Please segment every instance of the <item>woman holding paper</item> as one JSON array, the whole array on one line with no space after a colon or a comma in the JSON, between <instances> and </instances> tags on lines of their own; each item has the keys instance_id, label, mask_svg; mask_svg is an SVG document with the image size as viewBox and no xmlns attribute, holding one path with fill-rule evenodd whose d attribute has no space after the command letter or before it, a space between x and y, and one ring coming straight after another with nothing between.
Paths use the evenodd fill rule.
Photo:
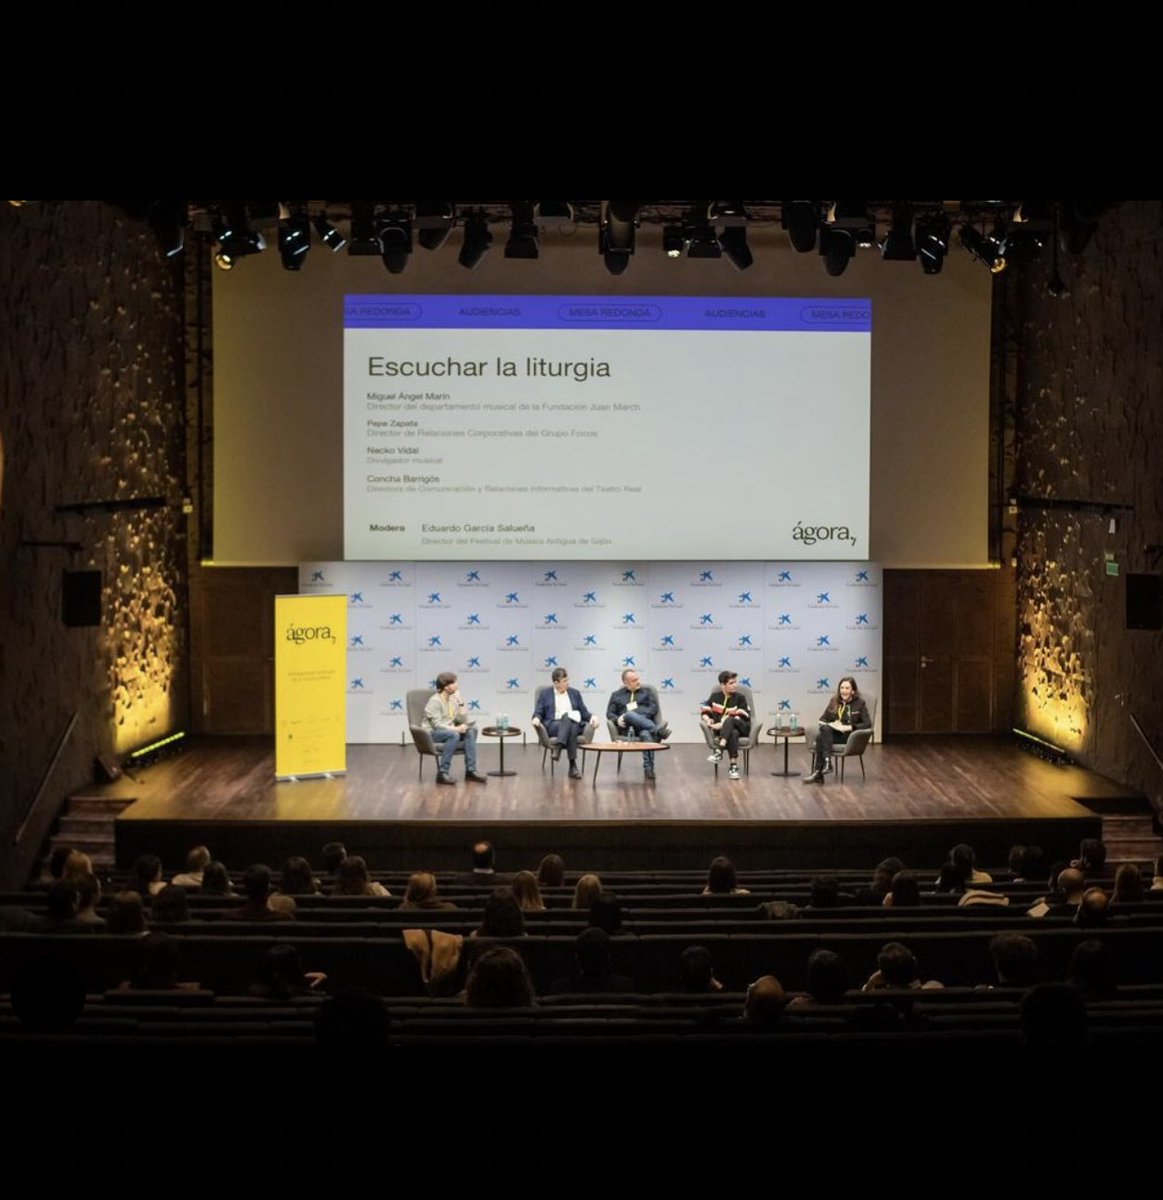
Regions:
<instances>
[{"instance_id":1,"label":"woman holding paper","mask_svg":"<svg viewBox=\"0 0 1163 1200\"><path fill-rule=\"evenodd\" d=\"M854 677L843 677L840 681L836 695L832 697L819 721L819 727L813 750L812 772L804 778L804 783L822 783L824 775L832 771L831 754L835 746L845 744L852 730L871 728L871 721L866 703L860 698Z\"/></svg>"}]
</instances>

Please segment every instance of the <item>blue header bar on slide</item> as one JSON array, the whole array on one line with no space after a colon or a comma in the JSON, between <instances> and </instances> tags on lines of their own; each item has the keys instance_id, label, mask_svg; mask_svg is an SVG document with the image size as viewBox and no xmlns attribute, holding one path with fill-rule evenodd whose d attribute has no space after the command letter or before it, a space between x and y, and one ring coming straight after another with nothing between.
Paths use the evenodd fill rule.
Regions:
<instances>
[{"instance_id":1,"label":"blue header bar on slide","mask_svg":"<svg viewBox=\"0 0 1163 1200\"><path fill-rule=\"evenodd\" d=\"M644 297L492 295L364 295L345 295L344 325L346 329L422 328L427 329L620 329L867 332L871 331L871 300L862 298L766 298L651 296Z\"/></svg>"}]
</instances>

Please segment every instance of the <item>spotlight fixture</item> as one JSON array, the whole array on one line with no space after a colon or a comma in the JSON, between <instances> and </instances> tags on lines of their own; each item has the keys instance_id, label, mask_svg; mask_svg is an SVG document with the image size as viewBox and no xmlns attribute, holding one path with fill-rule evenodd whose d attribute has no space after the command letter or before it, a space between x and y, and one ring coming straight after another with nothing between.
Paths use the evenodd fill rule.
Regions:
<instances>
[{"instance_id":1,"label":"spotlight fixture","mask_svg":"<svg viewBox=\"0 0 1163 1200\"><path fill-rule=\"evenodd\" d=\"M449 201L416 201L413 224L418 232L418 239L421 246L430 251L438 250L446 241L455 222L455 205Z\"/></svg>"},{"instance_id":2,"label":"spotlight fixture","mask_svg":"<svg viewBox=\"0 0 1163 1200\"><path fill-rule=\"evenodd\" d=\"M747 226L749 218L742 202L716 201L710 207L708 213L709 219L722 230L718 238L721 251L738 270L744 270L753 265L753 255L747 243Z\"/></svg>"},{"instance_id":3,"label":"spotlight fixture","mask_svg":"<svg viewBox=\"0 0 1163 1200\"><path fill-rule=\"evenodd\" d=\"M159 246L165 258L171 258L182 252L184 245L184 229L188 222L188 210L186 201L160 200L151 202L148 215L148 221L158 240Z\"/></svg>"},{"instance_id":4,"label":"spotlight fixture","mask_svg":"<svg viewBox=\"0 0 1163 1200\"><path fill-rule=\"evenodd\" d=\"M258 253L265 249L265 240L263 235L249 226L245 205L235 204L227 207L225 215L220 222L217 233L218 248L215 255L216 264L223 270L230 270L243 257Z\"/></svg>"},{"instance_id":5,"label":"spotlight fixture","mask_svg":"<svg viewBox=\"0 0 1163 1200\"><path fill-rule=\"evenodd\" d=\"M685 241L682 227L678 225L668 225L663 227L663 248L667 256L671 258L680 258L685 250Z\"/></svg>"},{"instance_id":6,"label":"spotlight fixture","mask_svg":"<svg viewBox=\"0 0 1163 1200\"><path fill-rule=\"evenodd\" d=\"M321 213L314 218L314 227L322 243L336 253L347 244L347 240L335 226L330 223L325 213Z\"/></svg>"},{"instance_id":7,"label":"spotlight fixture","mask_svg":"<svg viewBox=\"0 0 1163 1200\"><path fill-rule=\"evenodd\" d=\"M530 201L511 202L511 230L504 249L504 257L516 259L537 259L539 255L538 230L536 222L534 204Z\"/></svg>"},{"instance_id":8,"label":"spotlight fixture","mask_svg":"<svg viewBox=\"0 0 1163 1200\"><path fill-rule=\"evenodd\" d=\"M458 257L458 261L462 267L470 270L478 267L491 247L493 236L488 227L487 219L483 211L467 216L464 225L464 242Z\"/></svg>"},{"instance_id":9,"label":"spotlight fixture","mask_svg":"<svg viewBox=\"0 0 1163 1200\"><path fill-rule=\"evenodd\" d=\"M573 203L566 201L542 200L537 202L536 209L537 220L544 229L559 230L573 227L576 221L576 215Z\"/></svg>"},{"instance_id":10,"label":"spotlight fixture","mask_svg":"<svg viewBox=\"0 0 1163 1200\"><path fill-rule=\"evenodd\" d=\"M599 251L602 255L607 269L611 274L618 275L624 272L635 249L635 239L638 222L638 204L634 202L623 202L607 201L603 205L599 238Z\"/></svg>"},{"instance_id":11,"label":"spotlight fixture","mask_svg":"<svg viewBox=\"0 0 1163 1200\"><path fill-rule=\"evenodd\" d=\"M832 228L848 230L851 234L855 245L867 247L876 245L874 217L870 216L866 201L844 201L836 200L828 217Z\"/></svg>"},{"instance_id":12,"label":"spotlight fixture","mask_svg":"<svg viewBox=\"0 0 1163 1200\"><path fill-rule=\"evenodd\" d=\"M970 225L963 225L959 232L959 239L962 245L974 259L983 263L995 274L1004 271L1007 265L1002 246L995 236L987 236Z\"/></svg>"},{"instance_id":13,"label":"spotlight fixture","mask_svg":"<svg viewBox=\"0 0 1163 1200\"><path fill-rule=\"evenodd\" d=\"M282 266L288 271L299 271L306 260L310 245L310 221L304 205L298 204L289 208L285 215L280 215L277 243Z\"/></svg>"},{"instance_id":14,"label":"spotlight fixture","mask_svg":"<svg viewBox=\"0 0 1163 1200\"><path fill-rule=\"evenodd\" d=\"M375 222L375 206L373 202L352 202L351 236L348 248L348 256L378 256L382 254L382 246Z\"/></svg>"},{"instance_id":15,"label":"spotlight fixture","mask_svg":"<svg viewBox=\"0 0 1163 1200\"><path fill-rule=\"evenodd\" d=\"M808 253L815 249L816 245L817 230L819 226L819 201L801 201L781 202L781 227L787 231L790 243L797 252Z\"/></svg>"},{"instance_id":16,"label":"spotlight fixture","mask_svg":"<svg viewBox=\"0 0 1163 1200\"><path fill-rule=\"evenodd\" d=\"M838 277L844 273L849 261L855 254L856 240L852 230L825 226L820 229L819 254L825 261L825 269L830 276Z\"/></svg>"},{"instance_id":17,"label":"spotlight fixture","mask_svg":"<svg viewBox=\"0 0 1163 1200\"><path fill-rule=\"evenodd\" d=\"M917 253L924 273L931 275L940 274L948 250L951 227L949 219L940 213L924 216L917 216L915 231Z\"/></svg>"},{"instance_id":18,"label":"spotlight fixture","mask_svg":"<svg viewBox=\"0 0 1163 1200\"><path fill-rule=\"evenodd\" d=\"M705 203L694 205L688 214L684 228L687 257L701 259L716 259L721 257L722 253L718 238L709 218L712 205Z\"/></svg>"},{"instance_id":19,"label":"spotlight fixture","mask_svg":"<svg viewBox=\"0 0 1163 1200\"><path fill-rule=\"evenodd\" d=\"M880 244L883 260L888 261L916 261L917 251L914 244L912 231L913 219L912 206L907 203L897 203L893 206L891 227Z\"/></svg>"},{"instance_id":20,"label":"spotlight fixture","mask_svg":"<svg viewBox=\"0 0 1163 1200\"><path fill-rule=\"evenodd\" d=\"M404 212L397 211L384 218L380 223L378 232L380 238L382 259L385 267L392 274L402 274L411 260L412 246L412 221Z\"/></svg>"}]
</instances>

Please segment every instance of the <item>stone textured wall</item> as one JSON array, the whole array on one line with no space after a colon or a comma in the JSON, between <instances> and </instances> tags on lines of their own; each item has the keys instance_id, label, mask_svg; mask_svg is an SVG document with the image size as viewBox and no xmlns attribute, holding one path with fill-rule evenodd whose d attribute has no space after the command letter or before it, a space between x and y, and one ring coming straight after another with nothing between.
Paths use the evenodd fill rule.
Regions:
<instances>
[{"instance_id":1,"label":"stone textured wall","mask_svg":"<svg viewBox=\"0 0 1163 1200\"><path fill-rule=\"evenodd\" d=\"M148 227L101 202L42 202L0 210L0 439L4 463L0 516L0 874L11 879L27 867L63 794L92 779L93 758L100 753L122 753L187 723L185 520L179 504L185 485L181 267L163 261ZM67 565L103 571L102 625L91 629L68 629L61 620L61 573ZM15 851L9 844L73 711L79 717L38 815ZM52 509L60 503L162 495L168 507L134 512L57 515ZM79 542L80 552L23 546L25 540Z\"/></svg>"},{"instance_id":2,"label":"stone textured wall","mask_svg":"<svg viewBox=\"0 0 1163 1200\"><path fill-rule=\"evenodd\" d=\"M1158 202L1127 202L1105 216L1095 237L1079 257L1063 257L1061 269L1071 294L1058 300L1046 291L1050 260L1025 269L1009 282L1020 318L1017 491L1024 497L1130 506L1134 512L1116 514L1117 531L1109 532L1110 515L1077 506L1040 510L1024 501L1018 531L1018 651L1017 720L1027 728L1059 744L1086 766L1152 795L1163 791L1163 776L1129 724L1132 711L1160 747L1163 742L1163 634L1125 629L1125 572L1161 569L1145 547L1163 542L1163 210ZM1121 564L1118 578L1105 574L1107 553Z\"/></svg>"}]
</instances>

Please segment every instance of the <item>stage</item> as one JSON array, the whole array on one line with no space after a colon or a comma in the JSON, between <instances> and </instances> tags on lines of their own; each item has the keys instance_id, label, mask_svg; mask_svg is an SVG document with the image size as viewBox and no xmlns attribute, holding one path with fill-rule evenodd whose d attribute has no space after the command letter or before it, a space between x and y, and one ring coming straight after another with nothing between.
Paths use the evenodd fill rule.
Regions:
<instances>
[{"instance_id":1,"label":"stage","mask_svg":"<svg viewBox=\"0 0 1163 1200\"><path fill-rule=\"evenodd\" d=\"M349 745L346 776L277 783L272 738L194 738L183 752L88 794L130 801L115 823L117 863L127 867L139 852L160 853L167 868L177 869L190 845L203 842L233 870L261 860L277 867L289 854L304 854L316 864L324 842L339 839L379 870L464 868L470 843L483 836L495 842L502 871L535 865L544 852L561 852L571 869L687 869L704 867L714 854L728 853L740 869L869 865L891 852L918 866L934 864L959 840L973 843L983 866L1002 866L1011 844L1039 844L1050 859L1076 854L1079 839L1101 834L1101 809L1127 796L1116 784L1079 767L1051 765L1020 750L1007 737L902 738L868 748L865 779L856 760L848 763L844 784L831 774L823 786L780 775L784 753L768 743L752 752L750 775L728 782L724 763L716 777L703 745L678 744L657 756L657 781L646 782L637 755L627 755L619 772L614 755L603 755L595 779L592 754L582 780L569 780L564 759L552 775L536 743L512 739L505 747L505 766L517 773L482 784L465 784L463 760L455 759L456 788L436 785L434 759L424 759L422 780L417 778L418 756L412 745ZM497 744L481 738L480 768L497 767ZM792 742L790 770L807 771L806 747Z\"/></svg>"}]
</instances>

